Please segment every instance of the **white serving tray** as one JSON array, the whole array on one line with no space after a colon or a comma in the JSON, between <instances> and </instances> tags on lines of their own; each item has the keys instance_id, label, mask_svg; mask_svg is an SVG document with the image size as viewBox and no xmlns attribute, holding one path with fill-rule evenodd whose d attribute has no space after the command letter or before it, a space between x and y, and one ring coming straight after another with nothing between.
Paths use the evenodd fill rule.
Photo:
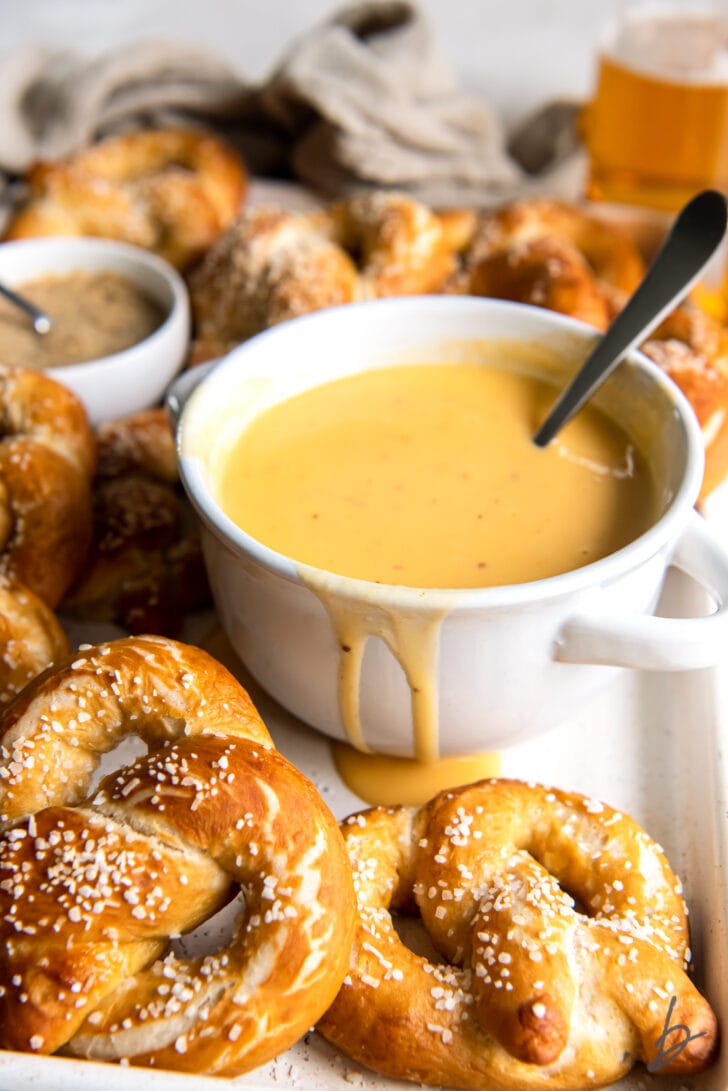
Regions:
<instances>
[{"instance_id":1,"label":"white serving tray","mask_svg":"<svg viewBox=\"0 0 728 1091\"><path fill-rule=\"evenodd\" d=\"M728 833L727 762L728 648L724 667L680 674L647 674L613 671L607 688L576 717L551 734L503 754L503 774L538 781L589 794L633 815L663 846L674 868L683 878L690 915L697 981L718 1013L725 1034L728 1030ZM233 1081L82 1061L0 1051L0 1091L191 1091L204 1087L268 1091L272 1088L301 1088L307 1091L348 1091L352 1088L409 1091L417 1085L382 1079L345 1058L312 1032L276 1061ZM219 633L206 645L235 671L248 686L280 750L315 782L339 819L363 806L336 775L327 740L300 724L271 701L245 675ZM698 1077L674 1079L650 1074L641 1066L613 1087L624 1091L725 1091L728 1087L728 1050L724 1050L716 1065ZM686 577L670 572L661 603L661 612L674 615L694 612L704 598ZM216 927L210 925L186 947L192 954L219 940L225 926L224 920ZM71 635L93 641L108 637L107 631Z\"/></svg>"}]
</instances>

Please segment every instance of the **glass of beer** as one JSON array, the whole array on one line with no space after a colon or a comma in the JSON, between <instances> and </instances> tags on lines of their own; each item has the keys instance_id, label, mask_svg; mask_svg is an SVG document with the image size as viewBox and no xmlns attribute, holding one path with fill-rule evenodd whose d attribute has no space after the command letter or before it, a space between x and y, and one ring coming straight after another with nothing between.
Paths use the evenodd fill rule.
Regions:
<instances>
[{"instance_id":1,"label":"glass of beer","mask_svg":"<svg viewBox=\"0 0 728 1091\"><path fill-rule=\"evenodd\" d=\"M728 192L728 11L653 3L628 9L606 35L600 49L594 96L582 115L582 131L589 155L587 197L675 211L700 189L713 188Z\"/></svg>"}]
</instances>

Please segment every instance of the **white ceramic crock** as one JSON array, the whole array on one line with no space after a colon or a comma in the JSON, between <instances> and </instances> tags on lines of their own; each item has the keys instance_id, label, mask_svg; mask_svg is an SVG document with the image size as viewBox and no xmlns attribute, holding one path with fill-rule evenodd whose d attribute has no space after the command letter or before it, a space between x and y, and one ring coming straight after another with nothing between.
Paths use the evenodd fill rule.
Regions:
<instances>
[{"instance_id":1,"label":"white ceramic crock","mask_svg":"<svg viewBox=\"0 0 728 1091\"><path fill-rule=\"evenodd\" d=\"M178 445L183 483L203 520L206 558L217 607L231 643L252 674L282 705L322 732L368 751L425 759L503 748L554 727L620 667L678 671L712 664L728 644L728 557L693 508L702 481L703 445L697 421L681 393L652 362L634 352L607 382L594 400L620 421L651 462L662 502L662 516L645 534L613 555L569 573L525 584L472 590L419 590L357 581L301 565L254 540L225 516L214 499L218 471L240 430L263 409L310 386L365 369L393 364L493 359L513 346L523 359L546 369L561 386L584 358L597 336L587 327L547 311L499 301L458 297L421 297L351 305L317 313L277 327L244 344L212 368L191 394L200 374L186 373L171 392L170 407L179 418ZM717 606L710 616L679 620L651 616L669 563L685 569L707 589Z\"/></svg>"},{"instance_id":2,"label":"white ceramic crock","mask_svg":"<svg viewBox=\"0 0 728 1091\"><path fill-rule=\"evenodd\" d=\"M190 328L190 310L187 290L181 277L169 263L141 248L114 241L96 238L54 237L11 241L0 245L0 280L8 286L21 288L24 282L42 277L63 275L79 270L87 272L111 271L126 277L146 293L163 311L165 319L159 328L142 341L120 352L90 361L53 369L49 374L73 390L83 403L93 425L158 404L170 381L182 366L188 349ZM0 364L14 364L13 360L0 358Z\"/></svg>"}]
</instances>

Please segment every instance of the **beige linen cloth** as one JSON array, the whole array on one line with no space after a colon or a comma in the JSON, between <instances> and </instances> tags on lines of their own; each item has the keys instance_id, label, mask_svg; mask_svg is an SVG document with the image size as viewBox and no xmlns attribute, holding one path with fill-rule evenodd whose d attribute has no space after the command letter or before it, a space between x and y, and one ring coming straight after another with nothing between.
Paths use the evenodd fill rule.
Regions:
<instances>
[{"instance_id":1,"label":"beige linen cloth","mask_svg":"<svg viewBox=\"0 0 728 1091\"><path fill-rule=\"evenodd\" d=\"M291 44L265 83L253 87L218 56L172 42L142 41L91 59L41 47L6 55L0 65L0 181L0 213L14 191L10 182L35 160L61 158L108 133L134 127L182 121L212 126L240 149L253 174L295 178L328 198L369 187L397 187L435 205L491 205L524 192L542 191L576 198L582 190L583 163L574 128L576 104L553 104L521 128L508 149L499 119L486 101L464 92L441 55L427 20L415 4L401 0L371 0L342 9Z\"/></svg>"}]
</instances>

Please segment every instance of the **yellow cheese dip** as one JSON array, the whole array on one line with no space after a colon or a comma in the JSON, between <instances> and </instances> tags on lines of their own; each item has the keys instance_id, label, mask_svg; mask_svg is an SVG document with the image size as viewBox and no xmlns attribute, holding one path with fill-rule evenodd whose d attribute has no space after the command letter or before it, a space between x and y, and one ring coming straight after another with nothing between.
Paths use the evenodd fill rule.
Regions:
<instances>
[{"instance_id":1,"label":"yellow cheese dip","mask_svg":"<svg viewBox=\"0 0 728 1091\"><path fill-rule=\"evenodd\" d=\"M367 371L310 389L263 412L243 431L225 461L219 480L218 501L228 516L255 539L294 559L332 572L376 582L424 588L468 588L526 582L578 568L619 549L647 529L657 515L655 492L646 463L624 432L593 407L586 407L545 450L533 445L532 435L558 396L554 386L516 370L467 363L409 365Z\"/></svg>"},{"instance_id":2,"label":"yellow cheese dip","mask_svg":"<svg viewBox=\"0 0 728 1091\"><path fill-rule=\"evenodd\" d=\"M40 336L34 331L29 317L7 300L0 298L0 363L42 369L83 363L120 352L144 340L161 325L165 317L160 307L130 279L115 272L102 270L93 272L78 270L67 274L42 277L12 287L51 318L50 332Z\"/></svg>"}]
</instances>

